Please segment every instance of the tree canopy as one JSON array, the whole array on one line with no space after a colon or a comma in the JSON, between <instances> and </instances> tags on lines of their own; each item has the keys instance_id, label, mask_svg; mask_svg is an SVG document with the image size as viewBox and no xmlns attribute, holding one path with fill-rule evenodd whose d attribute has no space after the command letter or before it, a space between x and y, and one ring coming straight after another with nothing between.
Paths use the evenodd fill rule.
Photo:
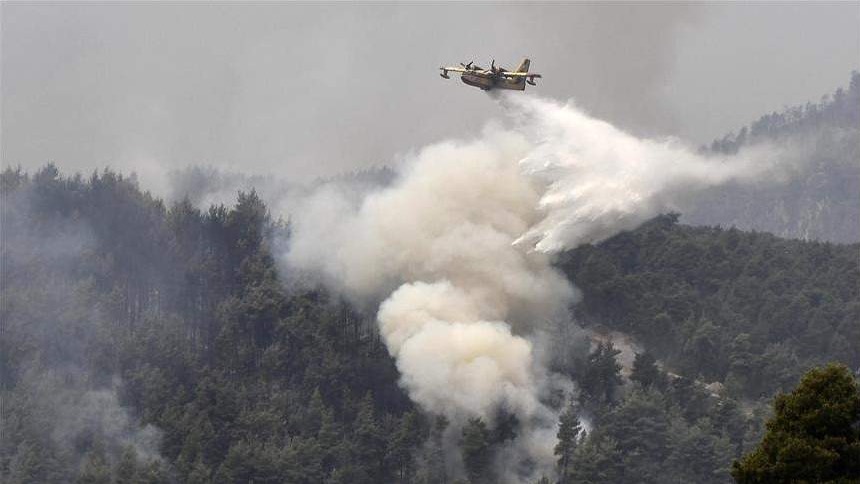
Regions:
<instances>
[{"instance_id":1,"label":"tree canopy","mask_svg":"<svg viewBox=\"0 0 860 484\"><path fill-rule=\"evenodd\" d=\"M732 474L738 483L790 482L860 482L860 386L848 368L842 365L831 364L824 367L814 368L805 374L797 387L790 393L777 396L773 405L774 414L767 422L765 435L760 445L733 465Z\"/></svg>"}]
</instances>

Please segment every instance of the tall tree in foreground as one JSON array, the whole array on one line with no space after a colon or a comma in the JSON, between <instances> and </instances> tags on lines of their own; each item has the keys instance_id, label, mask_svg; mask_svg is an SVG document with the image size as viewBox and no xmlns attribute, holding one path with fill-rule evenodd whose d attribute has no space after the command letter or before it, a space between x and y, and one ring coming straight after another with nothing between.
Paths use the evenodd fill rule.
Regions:
<instances>
[{"instance_id":1,"label":"tall tree in foreground","mask_svg":"<svg viewBox=\"0 0 860 484\"><path fill-rule=\"evenodd\" d=\"M842 365L830 364L822 368L814 368L804 375L798 387L789 394L778 395L774 403L774 415L766 424L766 433L758 448L733 464L732 475L738 483L793 482L821 482L860 483L860 389L849 369Z\"/></svg>"}]
</instances>

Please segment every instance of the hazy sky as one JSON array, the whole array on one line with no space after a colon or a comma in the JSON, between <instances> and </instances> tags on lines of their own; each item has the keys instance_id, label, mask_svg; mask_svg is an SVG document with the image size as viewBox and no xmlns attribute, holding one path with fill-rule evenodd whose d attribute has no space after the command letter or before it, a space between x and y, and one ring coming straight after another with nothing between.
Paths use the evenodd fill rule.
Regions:
<instances>
[{"instance_id":1,"label":"hazy sky","mask_svg":"<svg viewBox=\"0 0 860 484\"><path fill-rule=\"evenodd\" d=\"M141 174L193 164L209 164L236 171L304 177L389 162L408 151L443 138L473 134L500 111L484 92L438 76L438 66L468 60L514 67L524 55L532 58L532 71L542 73L545 79L526 93L571 100L596 115L642 135L677 135L697 145L739 127L764 113L812 100L845 84L860 61L860 3L643 5L391 4L224 4L186 3L61 4L5 2L2 13L2 162L31 168L53 160L66 172L108 166Z\"/></svg>"}]
</instances>

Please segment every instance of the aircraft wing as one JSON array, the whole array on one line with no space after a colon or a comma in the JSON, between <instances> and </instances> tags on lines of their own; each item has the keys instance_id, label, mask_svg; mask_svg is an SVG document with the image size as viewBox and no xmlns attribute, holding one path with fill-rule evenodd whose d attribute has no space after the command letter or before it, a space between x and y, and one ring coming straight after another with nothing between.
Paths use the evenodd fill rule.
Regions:
<instances>
[{"instance_id":1,"label":"aircraft wing","mask_svg":"<svg viewBox=\"0 0 860 484\"><path fill-rule=\"evenodd\" d=\"M462 73L469 72L469 71L463 68L457 67L440 67L439 69L445 72L453 72Z\"/></svg>"},{"instance_id":2,"label":"aircraft wing","mask_svg":"<svg viewBox=\"0 0 860 484\"><path fill-rule=\"evenodd\" d=\"M542 78L541 74L535 74L524 72L510 72L506 71L506 72L501 73L502 76L510 78Z\"/></svg>"}]
</instances>

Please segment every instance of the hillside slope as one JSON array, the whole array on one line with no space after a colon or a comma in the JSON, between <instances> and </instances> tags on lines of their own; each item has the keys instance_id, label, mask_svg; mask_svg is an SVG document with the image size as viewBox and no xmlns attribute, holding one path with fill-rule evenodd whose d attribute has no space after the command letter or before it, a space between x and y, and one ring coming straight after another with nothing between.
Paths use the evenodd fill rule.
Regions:
<instances>
[{"instance_id":1,"label":"hillside slope","mask_svg":"<svg viewBox=\"0 0 860 484\"><path fill-rule=\"evenodd\" d=\"M790 388L802 372L816 364L835 360L856 368L860 367L860 244L845 245L784 239L765 233L679 225L675 214L658 217L634 231L621 234L595 246L585 246L561 255L559 265L583 292L583 301L574 309L581 320L632 334L675 372L707 381L723 381L734 396L754 398Z\"/></svg>"},{"instance_id":2,"label":"hillside slope","mask_svg":"<svg viewBox=\"0 0 860 484\"><path fill-rule=\"evenodd\" d=\"M492 462L503 458L517 424L502 410L491 421L471 420L459 428L414 406L400 387L394 362L380 341L373 320L322 289L293 286L275 269L272 241L289 239L289 227L273 219L255 192L241 193L233 207L217 205L201 212L186 200L167 206L121 175L106 170L88 177L64 176L52 164L31 175L7 168L0 178L2 201L0 396L3 401L0 476L4 482L274 482L449 482L468 473L480 482L498 481ZM571 472L563 482L727 482L729 463L759 439L764 405L754 400L793 385L803 368L830 359L857 366L860 316L857 246L785 240L766 234L678 225L675 216L662 216L632 232L560 255L558 264L585 293L574 310L577 321L634 334L647 352L636 356L630 377L622 376L611 344L574 348L573 357L554 368L578 381L581 390L572 396L582 422L592 431L570 454ZM724 381L727 391L713 393L698 382Z\"/></svg>"},{"instance_id":3,"label":"hillside slope","mask_svg":"<svg viewBox=\"0 0 860 484\"><path fill-rule=\"evenodd\" d=\"M763 116L749 126L715 141L704 150L713 152L734 153L741 147L764 141L804 152L802 163L797 173L773 174L777 178L788 175L790 183L770 183L766 180L751 186L729 185L708 190L702 193L696 205L683 214L683 222L696 225L716 225L769 232L784 237L847 243L860 242L860 130L860 73L854 72L847 90L840 89L817 104L812 103Z\"/></svg>"}]
</instances>

